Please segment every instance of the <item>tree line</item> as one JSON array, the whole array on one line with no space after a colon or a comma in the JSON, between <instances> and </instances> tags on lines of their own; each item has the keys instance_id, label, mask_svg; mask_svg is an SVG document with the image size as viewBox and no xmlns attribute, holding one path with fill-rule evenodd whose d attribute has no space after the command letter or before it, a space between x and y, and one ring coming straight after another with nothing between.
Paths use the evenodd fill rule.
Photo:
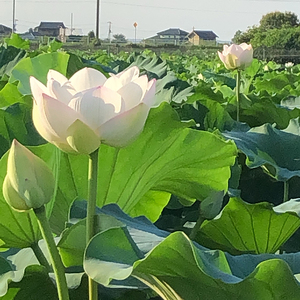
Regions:
<instances>
[{"instance_id":1,"label":"tree line","mask_svg":"<svg viewBox=\"0 0 300 300\"><path fill-rule=\"evenodd\" d=\"M239 30L236 32L232 40L235 43L239 44L244 42L247 43L251 43L253 47L268 47L280 49L300 49L300 23L298 17L295 13L289 12L280 12L276 11L267 14L262 17L258 25L254 25L243 32Z\"/></svg>"}]
</instances>

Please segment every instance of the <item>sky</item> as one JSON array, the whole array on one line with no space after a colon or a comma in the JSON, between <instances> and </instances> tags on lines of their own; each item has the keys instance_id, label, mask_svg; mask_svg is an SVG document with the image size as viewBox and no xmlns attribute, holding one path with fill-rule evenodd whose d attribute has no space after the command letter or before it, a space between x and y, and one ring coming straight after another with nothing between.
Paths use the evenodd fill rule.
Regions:
<instances>
[{"instance_id":1,"label":"sky","mask_svg":"<svg viewBox=\"0 0 300 300\"><path fill-rule=\"evenodd\" d=\"M216 33L219 41L230 41L238 29L244 31L249 27L258 24L262 16L269 12L280 11L292 11L300 17L300 0L287 0L283 1L275 0L189 0L182 1L169 0L100 0L101 5L100 14L100 38L108 38L109 22L111 22L112 35L122 33L129 39L134 39L135 33L134 22L138 24L136 29L137 39L143 39L153 36L158 32L170 28L179 28L190 33L193 29L200 30L211 30ZM96 0L15 0L17 27L17 32L22 33L39 25L40 21L55 21L64 22L66 27L71 27L71 14L73 18L73 26L78 34L86 34L91 30L95 31L96 15ZM0 23L12 28L13 0L0 0L1 7L0 12Z\"/></svg>"}]
</instances>

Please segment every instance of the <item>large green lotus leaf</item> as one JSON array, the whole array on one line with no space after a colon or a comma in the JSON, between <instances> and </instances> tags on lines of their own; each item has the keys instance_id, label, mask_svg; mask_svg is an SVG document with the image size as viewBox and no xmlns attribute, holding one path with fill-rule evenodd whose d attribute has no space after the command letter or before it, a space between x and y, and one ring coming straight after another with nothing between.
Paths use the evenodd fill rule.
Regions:
<instances>
[{"instance_id":1,"label":"large green lotus leaf","mask_svg":"<svg viewBox=\"0 0 300 300\"><path fill-rule=\"evenodd\" d=\"M266 91L268 94L273 96L272 98L278 103L287 96L292 95L297 96L298 93L296 92L294 83L299 82L299 75L289 73L278 73L273 72L271 73L265 73L263 77L257 77L254 83L256 90L261 91Z\"/></svg>"},{"instance_id":2,"label":"large green lotus leaf","mask_svg":"<svg viewBox=\"0 0 300 300\"><path fill-rule=\"evenodd\" d=\"M290 200L280 204L274 207L274 211L278 212L276 213L281 213L289 211L296 213L300 218L300 198L293 198L295 199L290 199Z\"/></svg>"},{"instance_id":3,"label":"large green lotus leaf","mask_svg":"<svg viewBox=\"0 0 300 300\"><path fill-rule=\"evenodd\" d=\"M0 256L0 297L6 294L8 286L8 281L11 280L12 277L14 277L13 267L12 266L5 258Z\"/></svg>"},{"instance_id":4,"label":"large green lotus leaf","mask_svg":"<svg viewBox=\"0 0 300 300\"><path fill-rule=\"evenodd\" d=\"M167 63L159 57L155 55L155 56L151 57L147 57L142 54L137 56L134 52L128 59L129 62L131 62L131 66L137 66L141 69L147 71L149 75L151 74L156 78L161 78L166 76L168 71ZM175 76L172 81L176 80Z\"/></svg>"},{"instance_id":5,"label":"large green lotus leaf","mask_svg":"<svg viewBox=\"0 0 300 300\"><path fill-rule=\"evenodd\" d=\"M0 46L0 78L5 74L10 75L11 73L12 68L25 56L26 52L25 50L18 49L12 46Z\"/></svg>"},{"instance_id":6,"label":"large green lotus leaf","mask_svg":"<svg viewBox=\"0 0 300 300\"><path fill-rule=\"evenodd\" d=\"M236 149L234 143L226 143L211 133L185 128L187 125L179 121L178 117L168 104L163 104L158 108L151 110L145 129L138 139L128 147L121 149L117 149L106 146L100 146L99 167L101 174L99 180L98 203L100 207L110 203L117 203L121 209L133 216L144 215L153 221L157 219L162 209L166 204L167 197L162 196L160 205L155 203L156 210L145 208L141 210L137 210L140 201L150 190L168 192L192 201L206 198L212 190L227 190L230 173L230 166L234 164Z\"/></svg>"},{"instance_id":7,"label":"large green lotus leaf","mask_svg":"<svg viewBox=\"0 0 300 300\"><path fill-rule=\"evenodd\" d=\"M23 95L19 92L16 84L7 83L4 87L0 92L0 107L5 107L11 105L15 103L21 102L21 103L27 100L29 100L28 97L23 97ZM32 101L33 100L29 101L32 102Z\"/></svg>"},{"instance_id":8,"label":"large green lotus leaf","mask_svg":"<svg viewBox=\"0 0 300 300\"><path fill-rule=\"evenodd\" d=\"M280 246L284 244L300 226L300 218L293 212L285 212L279 213L274 211L272 205L268 203L249 204L238 198L231 198L229 202L222 211L215 219L204 221L196 237L196 241L207 247L214 249L220 249L233 254L250 253L260 254L263 253L274 253L278 250Z\"/></svg>"},{"instance_id":9,"label":"large green lotus leaf","mask_svg":"<svg viewBox=\"0 0 300 300\"><path fill-rule=\"evenodd\" d=\"M156 245L164 239L168 234L167 232L160 230L156 227L146 218L142 216L140 217L132 218L127 215L115 204L109 204L100 209L97 207L97 213L98 217L97 221L98 227L97 232L101 232L111 228L122 227L127 227L132 238L138 246L142 253L147 253ZM85 224L86 222L85 218L86 214L86 201L75 201L72 206L70 212L70 221L74 220L83 219L65 230L58 244L59 249L63 262L66 267L75 266L81 266L83 262L83 257L86 244L86 235L85 237L86 228Z\"/></svg>"},{"instance_id":10,"label":"large green lotus leaf","mask_svg":"<svg viewBox=\"0 0 300 300\"><path fill-rule=\"evenodd\" d=\"M251 127L261 126L266 123L270 123L271 124L275 123L278 128L282 129L286 128L289 124L290 120L299 116L299 112L295 110L293 111L287 109L283 107L279 107L279 106L272 102L272 99L264 99L255 103L250 107L246 109L242 110L241 117L242 121L247 123Z\"/></svg>"},{"instance_id":11,"label":"large green lotus leaf","mask_svg":"<svg viewBox=\"0 0 300 300\"><path fill-rule=\"evenodd\" d=\"M286 99L282 100L280 104L280 107L283 107L290 110L299 109L300 109L300 97L295 97L291 96Z\"/></svg>"},{"instance_id":12,"label":"large green lotus leaf","mask_svg":"<svg viewBox=\"0 0 300 300\"><path fill-rule=\"evenodd\" d=\"M204 125L207 130L210 129L218 129L221 131L227 130L231 130L234 126L235 125L235 121L233 120L228 112L225 107L224 107L219 103L215 101L207 100L200 100L201 105L202 104L209 109L209 112L205 115Z\"/></svg>"},{"instance_id":13,"label":"large green lotus leaf","mask_svg":"<svg viewBox=\"0 0 300 300\"><path fill-rule=\"evenodd\" d=\"M236 80L233 78L226 75L228 74L217 74L209 71L205 71L202 73L205 78L212 81L219 82L230 87L232 89L234 89L236 85Z\"/></svg>"},{"instance_id":14,"label":"large green lotus leaf","mask_svg":"<svg viewBox=\"0 0 300 300\"><path fill-rule=\"evenodd\" d=\"M238 131L234 131L223 133L226 138L233 140L241 151L246 154L247 158L246 163L249 168L255 168L261 166L274 178L280 181L286 181L294 176L300 176L300 161L299 157L300 149L300 145L299 124L297 120L291 120L287 129L283 130L279 130L273 127L269 124L266 124L259 127L253 128L246 132Z\"/></svg>"},{"instance_id":15,"label":"large green lotus leaf","mask_svg":"<svg viewBox=\"0 0 300 300\"><path fill-rule=\"evenodd\" d=\"M19 49L29 50L30 48L30 42L29 40L25 40L21 38L18 34L12 33L10 37L9 38L5 38L4 41L7 45L12 46Z\"/></svg>"},{"instance_id":16,"label":"large green lotus leaf","mask_svg":"<svg viewBox=\"0 0 300 300\"><path fill-rule=\"evenodd\" d=\"M180 122L177 115L168 104L163 104L158 108L151 110L150 114L143 132L138 139L129 146L121 150L101 144L99 156L98 204L99 208L110 203L116 203L124 212L133 216L144 215L153 221L157 219L170 198L170 192L192 201L206 198L212 190L227 190L230 173L230 166L234 164L236 149L233 143L224 142L212 133L198 131L187 128L187 124ZM69 183L63 182L65 178L73 179L75 192L79 198L86 199L87 195L87 157L68 155L68 160L64 161L65 165L62 169L60 185L64 185L64 190L69 190Z\"/></svg>"},{"instance_id":17,"label":"large green lotus leaf","mask_svg":"<svg viewBox=\"0 0 300 300\"><path fill-rule=\"evenodd\" d=\"M154 290L165 300L195 300L199 299L216 300L236 300L240 299L253 300L262 299L267 300L296 299L300 298L300 288L287 263L273 255L266 256L255 262L247 257L259 257L260 255L253 256L249 255L239 256L239 260L232 256L230 261L222 251L204 249L191 242L183 232L176 232L171 234L143 258L139 259L141 253L125 228L112 228L95 236L88 245L85 255L84 267L87 274L100 284L108 285L115 279L121 280L130 276L137 278ZM230 262L234 264L236 268L251 270L246 276L240 271L241 277L232 274ZM296 264L296 256L294 255L292 263ZM114 249L108 253L107 249Z\"/></svg>"},{"instance_id":18,"label":"large green lotus leaf","mask_svg":"<svg viewBox=\"0 0 300 300\"><path fill-rule=\"evenodd\" d=\"M0 297L1 300L24 300L22 299L39 300L41 299L46 300L57 300L57 290L53 282L49 277L45 269L40 266L34 265L36 266L31 266L27 268L25 274L23 278L20 282L15 282L13 281L9 283L7 293L2 297Z\"/></svg>"},{"instance_id":19,"label":"large green lotus leaf","mask_svg":"<svg viewBox=\"0 0 300 300\"><path fill-rule=\"evenodd\" d=\"M188 97L187 102L188 103L194 103L195 101L202 100L211 100L216 101L222 103L226 101L223 96L221 92L213 90L214 84L210 82L206 82L201 80L198 84L194 89L195 91L192 95ZM228 87L229 90L233 91Z\"/></svg>"},{"instance_id":20,"label":"large green lotus leaf","mask_svg":"<svg viewBox=\"0 0 300 300\"><path fill-rule=\"evenodd\" d=\"M67 71L69 56L68 54L61 52L55 52L51 53L41 54L33 58L28 57L22 60L15 66L11 72L11 76L9 80L11 83L17 80L19 81L18 87L20 92L24 95L28 95L32 93L31 92L29 81L29 76L34 76L43 83L46 84L47 80L47 74L50 68L51 69L55 70L65 75Z\"/></svg>"},{"instance_id":21,"label":"large green lotus leaf","mask_svg":"<svg viewBox=\"0 0 300 300\"><path fill-rule=\"evenodd\" d=\"M55 282L55 276L53 272L45 272L45 267L41 267L39 262L36 256L31 248L25 248L18 251L17 249L11 249L7 251L0 254L0 265L1 269L0 284L0 299L2 299L1 296L5 295L4 299L21 299L23 298L8 298L12 295L12 291L18 292L21 287L25 280L26 281L27 274L29 269L36 267L38 271L44 273L39 275L47 274L48 279L51 283L49 276L54 280L51 282ZM76 273L72 273L72 270L67 270L66 275L68 288L72 289L77 288L80 284L82 277L84 273L83 270L79 270L78 269ZM43 253L49 264L51 264L50 257L47 246L46 242L42 239L38 244L40 249ZM35 286L34 284L29 284L28 289ZM36 280L38 280L39 274L36 274L37 276ZM24 299L29 299L29 297L25 297ZM55 239L58 241L58 238ZM34 296L36 296L36 292ZM8 282L13 281L10 283Z\"/></svg>"},{"instance_id":22,"label":"large green lotus leaf","mask_svg":"<svg viewBox=\"0 0 300 300\"><path fill-rule=\"evenodd\" d=\"M44 141L37 132L33 125L31 114L31 107L23 103L16 103L5 108L0 110L0 158L10 147L11 143L13 139L17 139L21 143L25 145L38 145L44 143Z\"/></svg>"}]
</instances>

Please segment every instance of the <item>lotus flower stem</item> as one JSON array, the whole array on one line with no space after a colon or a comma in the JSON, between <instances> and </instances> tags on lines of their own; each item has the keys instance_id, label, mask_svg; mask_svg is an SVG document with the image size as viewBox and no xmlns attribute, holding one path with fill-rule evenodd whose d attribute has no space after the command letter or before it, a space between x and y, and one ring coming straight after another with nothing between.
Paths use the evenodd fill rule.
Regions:
<instances>
[{"instance_id":1,"label":"lotus flower stem","mask_svg":"<svg viewBox=\"0 0 300 300\"><path fill-rule=\"evenodd\" d=\"M237 117L236 119L238 123L240 120L240 88L241 74L241 70L238 69L237 71L236 86L236 93L237 109Z\"/></svg>"},{"instance_id":2,"label":"lotus flower stem","mask_svg":"<svg viewBox=\"0 0 300 300\"><path fill-rule=\"evenodd\" d=\"M51 262L54 272L56 279L58 294L59 300L69 300L69 296L64 267L62 261L55 243L49 223L46 214L45 207L44 205L39 208L34 209L35 214L37 218L40 229L43 237L46 242L50 255Z\"/></svg>"},{"instance_id":3,"label":"lotus flower stem","mask_svg":"<svg viewBox=\"0 0 300 300\"><path fill-rule=\"evenodd\" d=\"M53 271L42 251L38 244L38 242L34 242L36 243L31 244L31 247L36 257L41 265L45 267L48 273L52 271Z\"/></svg>"},{"instance_id":4,"label":"lotus flower stem","mask_svg":"<svg viewBox=\"0 0 300 300\"><path fill-rule=\"evenodd\" d=\"M95 233L95 220L96 210L97 188L98 166L98 155L99 149L98 149L89 155L89 163L88 186L88 197L87 212L86 235L86 243L88 243ZM98 300L98 284L89 277L88 279L89 285L89 300Z\"/></svg>"},{"instance_id":5,"label":"lotus flower stem","mask_svg":"<svg viewBox=\"0 0 300 300\"><path fill-rule=\"evenodd\" d=\"M200 213L196 223L195 225L192 229L190 234L189 237L191 240L195 240L197 233L199 230L202 224L205 220L206 219L202 216L201 212L201 208L200 211Z\"/></svg>"},{"instance_id":6,"label":"lotus flower stem","mask_svg":"<svg viewBox=\"0 0 300 300\"><path fill-rule=\"evenodd\" d=\"M284 193L283 202L287 202L289 199L289 181L284 181Z\"/></svg>"}]
</instances>

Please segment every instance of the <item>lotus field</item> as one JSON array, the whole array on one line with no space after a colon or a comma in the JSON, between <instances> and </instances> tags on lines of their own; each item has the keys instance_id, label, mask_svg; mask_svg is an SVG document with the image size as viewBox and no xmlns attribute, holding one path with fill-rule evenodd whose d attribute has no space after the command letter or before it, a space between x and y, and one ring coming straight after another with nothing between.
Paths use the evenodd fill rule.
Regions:
<instances>
[{"instance_id":1,"label":"lotus field","mask_svg":"<svg viewBox=\"0 0 300 300\"><path fill-rule=\"evenodd\" d=\"M300 299L300 191L300 66L291 63L284 65L253 59L253 48L247 44L224 46L223 51L211 53L203 51L197 55L171 54L163 53L159 56L148 50L138 53L121 53L114 55L99 50L94 53L64 50L61 43L54 41L34 51L30 49L29 42L14 34L0 46L0 187L0 299L35 300L144 300L148 299L181 300L296 300Z\"/></svg>"}]
</instances>

